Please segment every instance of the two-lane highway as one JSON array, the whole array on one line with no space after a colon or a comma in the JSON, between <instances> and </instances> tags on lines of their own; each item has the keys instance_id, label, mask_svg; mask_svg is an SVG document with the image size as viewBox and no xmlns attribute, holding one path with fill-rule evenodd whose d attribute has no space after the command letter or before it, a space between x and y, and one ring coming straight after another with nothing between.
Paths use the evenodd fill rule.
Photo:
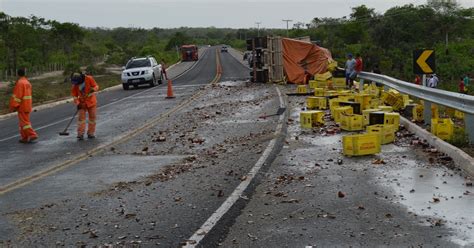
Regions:
<instances>
[{"instance_id":1,"label":"two-lane highway","mask_svg":"<svg viewBox=\"0 0 474 248\"><path fill-rule=\"evenodd\" d=\"M32 113L32 122L41 137L37 143L24 145L17 142L16 134L18 130L16 117L0 121L0 155L2 159L0 169L0 194L6 193L11 189L31 181L59 165L76 160L81 156L115 140L122 135L143 126L146 122L170 110L191 96L199 87L212 81L216 75L216 49L212 48L203 53L200 60L186 73L173 80L175 99L171 100L165 100L166 92L166 84L153 88L126 91L116 90L103 93L98 96L99 104L97 131L97 139L78 142L75 137L75 123L70 129L72 134L66 137L57 135L59 131L64 127L74 110L72 104L64 104L48 109Z\"/></svg>"}]
</instances>

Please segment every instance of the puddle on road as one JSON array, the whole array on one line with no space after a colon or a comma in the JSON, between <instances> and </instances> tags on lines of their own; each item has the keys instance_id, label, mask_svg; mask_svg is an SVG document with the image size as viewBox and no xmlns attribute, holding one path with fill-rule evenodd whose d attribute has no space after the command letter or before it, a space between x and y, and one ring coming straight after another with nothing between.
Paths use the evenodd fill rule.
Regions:
<instances>
[{"instance_id":1,"label":"puddle on road","mask_svg":"<svg viewBox=\"0 0 474 248\"><path fill-rule=\"evenodd\" d=\"M474 192L466 195L466 191L473 191L473 188L465 186L465 179L461 176L446 168L424 167L415 164L413 160L402 169L387 171L384 184L386 184L393 188L399 197L399 203L405 205L409 210L420 216L430 217L436 219L442 219L447 226L455 231L452 241L462 246L470 247L474 247ZM439 202L435 202L435 199L439 199ZM431 225L427 221L426 225Z\"/></svg>"}]
</instances>

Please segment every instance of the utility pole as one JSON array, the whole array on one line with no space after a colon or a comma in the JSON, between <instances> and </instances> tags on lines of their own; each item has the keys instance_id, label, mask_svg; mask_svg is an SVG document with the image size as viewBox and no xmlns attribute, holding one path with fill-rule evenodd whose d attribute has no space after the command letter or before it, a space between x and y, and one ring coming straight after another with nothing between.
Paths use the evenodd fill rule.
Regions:
<instances>
[{"instance_id":1,"label":"utility pole","mask_svg":"<svg viewBox=\"0 0 474 248\"><path fill-rule=\"evenodd\" d=\"M289 36L289 22L293 22L293 20L288 19L284 19L281 21L286 22L287 36L288 38Z\"/></svg>"},{"instance_id":2,"label":"utility pole","mask_svg":"<svg viewBox=\"0 0 474 248\"><path fill-rule=\"evenodd\" d=\"M257 37L260 37L259 32L259 27L261 23L262 22L255 22L255 23L257 26L257 33L258 31Z\"/></svg>"}]
</instances>

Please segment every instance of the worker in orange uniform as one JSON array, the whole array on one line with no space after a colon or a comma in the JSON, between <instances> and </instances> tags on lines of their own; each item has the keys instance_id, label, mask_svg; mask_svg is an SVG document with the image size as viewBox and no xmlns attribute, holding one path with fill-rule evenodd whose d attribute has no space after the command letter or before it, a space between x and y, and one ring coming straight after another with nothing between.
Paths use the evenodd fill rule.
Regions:
<instances>
[{"instance_id":1,"label":"worker in orange uniform","mask_svg":"<svg viewBox=\"0 0 474 248\"><path fill-rule=\"evenodd\" d=\"M95 94L99 89L98 85L92 76L81 73L74 73L71 75L72 89L72 95L74 98L74 102L77 107L79 116L78 119L78 123L77 136L78 140L83 140L86 126L86 111L88 114L88 122L87 137L91 139L95 138L96 122L97 99Z\"/></svg>"},{"instance_id":2,"label":"worker in orange uniform","mask_svg":"<svg viewBox=\"0 0 474 248\"><path fill-rule=\"evenodd\" d=\"M32 110L32 87L29 81L25 76L25 69L20 69L16 72L19 78L17 81L13 90L13 94L11 98L9 108L11 112L17 111L19 120L19 125L21 138L18 142L25 143L31 143L39 137L32 127L30 120L30 114Z\"/></svg>"}]
</instances>

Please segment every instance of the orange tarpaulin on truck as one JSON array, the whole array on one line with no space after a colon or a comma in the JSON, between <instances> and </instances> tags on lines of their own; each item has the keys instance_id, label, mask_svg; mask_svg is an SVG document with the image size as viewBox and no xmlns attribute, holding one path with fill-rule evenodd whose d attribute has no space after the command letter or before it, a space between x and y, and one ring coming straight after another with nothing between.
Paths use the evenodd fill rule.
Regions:
<instances>
[{"instance_id":1,"label":"orange tarpaulin on truck","mask_svg":"<svg viewBox=\"0 0 474 248\"><path fill-rule=\"evenodd\" d=\"M326 49L310 43L302 41L284 38L282 39L283 49L284 68L288 82L298 84L304 84L305 70L312 75L326 73L329 62L333 61L331 53Z\"/></svg>"}]
</instances>

